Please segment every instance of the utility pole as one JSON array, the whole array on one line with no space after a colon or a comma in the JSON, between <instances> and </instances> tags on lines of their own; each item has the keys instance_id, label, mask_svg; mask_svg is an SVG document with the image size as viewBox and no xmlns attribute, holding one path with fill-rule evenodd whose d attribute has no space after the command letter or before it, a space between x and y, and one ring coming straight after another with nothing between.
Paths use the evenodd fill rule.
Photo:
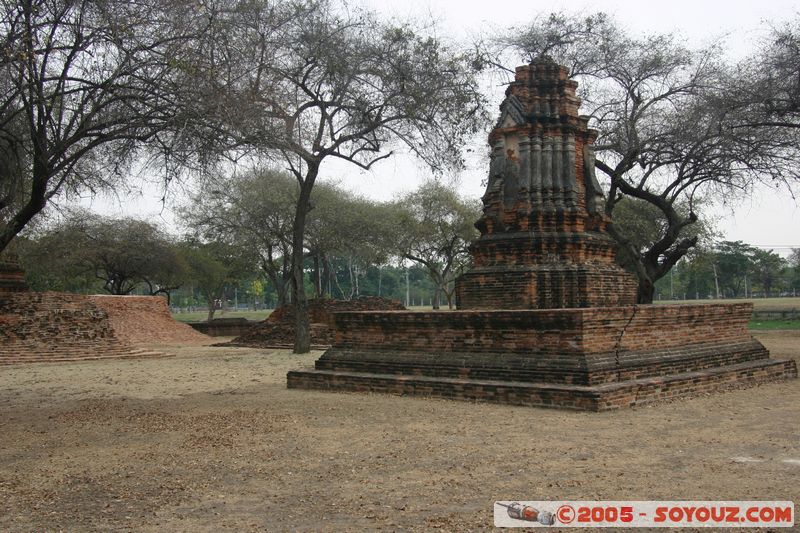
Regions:
<instances>
[{"instance_id":1,"label":"utility pole","mask_svg":"<svg viewBox=\"0 0 800 533\"><path fill-rule=\"evenodd\" d=\"M674 293L673 289L674 281L674 267L670 269L670 300L674 300Z\"/></svg>"},{"instance_id":2,"label":"utility pole","mask_svg":"<svg viewBox=\"0 0 800 533\"><path fill-rule=\"evenodd\" d=\"M716 292L716 298L720 300L720 292L718 280L718 275L716 265L717 264L713 263L712 264L714 275L715 284Z\"/></svg>"},{"instance_id":3,"label":"utility pole","mask_svg":"<svg viewBox=\"0 0 800 533\"><path fill-rule=\"evenodd\" d=\"M407 309L410 305L410 294L409 275L409 271L407 266L406 269L405 273L406 285L406 305Z\"/></svg>"}]
</instances>

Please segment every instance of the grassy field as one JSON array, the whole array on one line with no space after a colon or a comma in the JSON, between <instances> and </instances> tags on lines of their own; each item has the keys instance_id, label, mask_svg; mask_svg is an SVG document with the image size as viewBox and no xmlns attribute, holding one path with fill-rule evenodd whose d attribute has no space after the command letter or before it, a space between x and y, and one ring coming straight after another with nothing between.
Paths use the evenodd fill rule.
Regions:
<instances>
[{"instance_id":1,"label":"grassy field","mask_svg":"<svg viewBox=\"0 0 800 533\"><path fill-rule=\"evenodd\" d=\"M220 318L244 318L257 321L264 320L273 311L271 310L249 311L217 311L214 316L215 319ZM206 321L208 315L207 311L192 312L172 313L173 319L183 322L199 322Z\"/></svg>"},{"instance_id":2,"label":"grassy field","mask_svg":"<svg viewBox=\"0 0 800 533\"><path fill-rule=\"evenodd\" d=\"M755 310L773 310L778 311L783 310L800 309L800 297L787 297L783 298L762 298L740 299L711 299L689 300L658 300L653 303L659 305L682 304L700 304L723 303L753 303Z\"/></svg>"},{"instance_id":3,"label":"grassy field","mask_svg":"<svg viewBox=\"0 0 800 533\"><path fill-rule=\"evenodd\" d=\"M748 302L753 303L755 311L782 311L796 309L800 310L800 297L782 298L735 299L689 300L666 300L656 301L655 305L698 304L723 303L741 303ZM749 325L750 329L757 330L795 330L800 329L800 320L772 319L753 319ZM265 320L273 310L262 310L260 311L219 311L215 312L215 318L244 318L256 321ZM208 313L202 310L197 312L173 313L173 318L183 322L198 322L205 321ZM413 306L408 309L415 311L429 311L433 309L429 306ZM446 311L446 305L441 310Z\"/></svg>"},{"instance_id":4,"label":"grassy field","mask_svg":"<svg viewBox=\"0 0 800 533\"><path fill-rule=\"evenodd\" d=\"M751 320L749 324L749 329L754 330L800 330L800 320Z\"/></svg>"}]
</instances>

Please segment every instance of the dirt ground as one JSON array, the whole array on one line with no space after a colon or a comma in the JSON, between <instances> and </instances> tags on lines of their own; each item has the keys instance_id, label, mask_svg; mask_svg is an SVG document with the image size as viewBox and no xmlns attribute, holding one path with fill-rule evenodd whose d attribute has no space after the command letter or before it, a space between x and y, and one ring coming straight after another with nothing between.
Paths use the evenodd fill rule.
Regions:
<instances>
[{"instance_id":1,"label":"dirt ground","mask_svg":"<svg viewBox=\"0 0 800 533\"><path fill-rule=\"evenodd\" d=\"M176 354L173 358L0 366L0 530L5 531L347 531L381 530L390 531L479 531L492 529L492 503L496 500L648 500L800 500L800 380L620 411L596 414L401 397L286 390L285 374L288 369L311 365L319 353L299 357L284 351L202 346L161 346L157 349ZM774 356L800 358L800 331L758 333Z\"/></svg>"}]
</instances>

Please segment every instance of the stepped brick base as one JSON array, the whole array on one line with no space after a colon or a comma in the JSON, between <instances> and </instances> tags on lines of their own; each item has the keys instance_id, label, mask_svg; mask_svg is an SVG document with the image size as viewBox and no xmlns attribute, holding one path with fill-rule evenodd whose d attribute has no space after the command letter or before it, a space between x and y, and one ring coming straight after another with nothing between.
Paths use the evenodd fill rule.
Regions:
<instances>
[{"instance_id":1,"label":"stepped brick base","mask_svg":"<svg viewBox=\"0 0 800 533\"><path fill-rule=\"evenodd\" d=\"M0 364L10 364L36 362L53 362L115 358L166 357L163 353L137 348L117 336L106 311L97 306L90 297L74 294L50 292L13 292L0 294Z\"/></svg>"},{"instance_id":2,"label":"stepped brick base","mask_svg":"<svg viewBox=\"0 0 800 533\"><path fill-rule=\"evenodd\" d=\"M318 359L315 370L290 372L287 377L289 388L386 392L537 406L595 410L611 409L714 390L797 377L797 369L794 360L772 360L767 350L749 335L746 327L753 307L749 304L726 305L645 306L575 309L435 312L427 313L399 312L335 313L335 344Z\"/></svg>"}]
</instances>

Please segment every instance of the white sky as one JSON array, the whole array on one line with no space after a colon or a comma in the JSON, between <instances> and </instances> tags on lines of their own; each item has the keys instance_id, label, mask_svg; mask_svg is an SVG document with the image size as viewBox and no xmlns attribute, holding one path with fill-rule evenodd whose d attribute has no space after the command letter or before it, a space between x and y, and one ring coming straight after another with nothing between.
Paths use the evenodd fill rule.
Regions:
<instances>
[{"instance_id":1,"label":"white sky","mask_svg":"<svg viewBox=\"0 0 800 533\"><path fill-rule=\"evenodd\" d=\"M362 4L388 16L438 21L443 35L458 39L468 39L483 32L521 24L539 14L562 10L571 13L607 12L631 30L646 33L674 32L684 37L690 45L700 45L725 36L731 58L747 56L763 33L766 21L781 22L800 15L800 3L786 0L674 0L668 3L643 0L596 0L592 2L497 0L489 2L482 0L361 0ZM717 228L728 240L741 240L754 245L768 246L785 256L789 246L800 247L800 206L784 192L764 190L755 193L749 200L716 209ZM364 172L351 165L323 164L321 179L332 178L343 186L368 197L384 200L402 192L412 190L425 179L426 170L410 158L401 154L378 165L371 172ZM169 206L180 199L180 191L176 192L165 208L160 202L161 192L154 188L123 200L123 205L100 198L82 203L103 212L133 214L174 225L174 216ZM465 195L479 197L484 192L481 183L488 169L485 146L478 144L466 171L457 177L459 186ZM494 100L499 103L503 88L498 86Z\"/></svg>"}]
</instances>

